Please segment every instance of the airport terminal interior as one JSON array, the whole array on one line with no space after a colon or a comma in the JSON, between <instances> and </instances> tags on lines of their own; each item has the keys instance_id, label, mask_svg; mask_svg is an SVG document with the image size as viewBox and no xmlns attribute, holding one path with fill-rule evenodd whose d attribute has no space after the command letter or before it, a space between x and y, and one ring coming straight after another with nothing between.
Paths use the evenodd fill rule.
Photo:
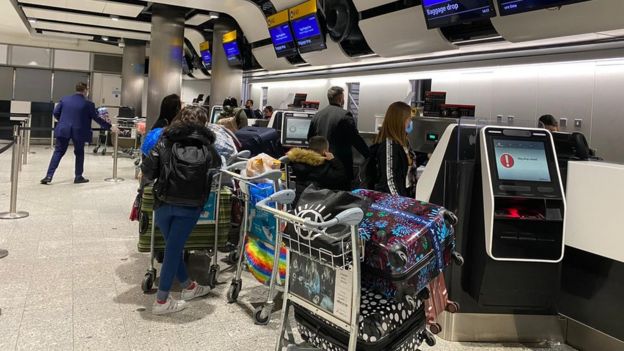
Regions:
<instances>
[{"instance_id":1,"label":"airport terminal interior","mask_svg":"<svg viewBox=\"0 0 624 351\"><path fill-rule=\"evenodd\" d=\"M624 192L624 0L3 0L0 4L0 350L115 350L530 351L624 351L624 241L620 222Z\"/></svg>"}]
</instances>

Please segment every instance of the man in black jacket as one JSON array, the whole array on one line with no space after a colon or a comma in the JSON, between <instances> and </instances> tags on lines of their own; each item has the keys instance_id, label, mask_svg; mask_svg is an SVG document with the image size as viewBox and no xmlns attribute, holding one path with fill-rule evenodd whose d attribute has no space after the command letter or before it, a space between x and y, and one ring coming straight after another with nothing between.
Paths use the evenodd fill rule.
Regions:
<instances>
[{"instance_id":1,"label":"man in black jacket","mask_svg":"<svg viewBox=\"0 0 624 351\"><path fill-rule=\"evenodd\" d=\"M359 133L352 114L343 109L345 101L344 89L340 87L335 86L328 89L328 98L330 105L319 111L312 120L308 134L308 139L319 135L324 137L329 141L330 147L330 151L344 166L350 183L354 179L352 146L365 158L369 158L369 148Z\"/></svg>"}]
</instances>

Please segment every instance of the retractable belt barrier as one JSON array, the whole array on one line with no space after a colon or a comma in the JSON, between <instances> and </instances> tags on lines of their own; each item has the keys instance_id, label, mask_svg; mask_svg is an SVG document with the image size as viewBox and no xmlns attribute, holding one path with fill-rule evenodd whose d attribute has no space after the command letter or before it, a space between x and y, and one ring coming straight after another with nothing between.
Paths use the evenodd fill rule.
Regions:
<instances>
[{"instance_id":1,"label":"retractable belt barrier","mask_svg":"<svg viewBox=\"0 0 624 351\"><path fill-rule=\"evenodd\" d=\"M16 124L13 128L13 140L12 144L13 148L11 170L11 181L10 204L9 211L0 213L0 219L18 219L27 217L30 213L23 211L17 211L17 192L20 163L22 143L20 131L20 127Z\"/></svg>"}]
</instances>

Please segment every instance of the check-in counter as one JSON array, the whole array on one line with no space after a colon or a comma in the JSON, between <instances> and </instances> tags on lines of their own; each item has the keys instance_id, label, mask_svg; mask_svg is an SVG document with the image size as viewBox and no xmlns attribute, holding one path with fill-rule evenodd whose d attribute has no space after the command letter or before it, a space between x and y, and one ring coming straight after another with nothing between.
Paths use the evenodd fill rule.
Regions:
<instances>
[{"instance_id":1,"label":"check-in counter","mask_svg":"<svg viewBox=\"0 0 624 351\"><path fill-rule=\"evenodd\" d=\"M624 165L589 161L570 161L568 167L566 196L567 200L567 215L565 219L565 234L566 250L563 262L561 292L558 309L559 313L569 318L568 331L568 343L581 350L593 350L599 344L601 350L622 350L624 346L624 322L624 234Z\"/></svg>"}]
</instances>

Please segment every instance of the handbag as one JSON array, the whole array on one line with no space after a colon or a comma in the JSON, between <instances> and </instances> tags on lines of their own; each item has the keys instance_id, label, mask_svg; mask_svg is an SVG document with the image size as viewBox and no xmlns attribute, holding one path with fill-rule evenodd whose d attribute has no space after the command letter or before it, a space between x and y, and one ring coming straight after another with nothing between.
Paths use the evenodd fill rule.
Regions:
<instances>
[{"instance_id":1,"label":"handbag","mask_svg":"<svg viewBox=\"0 0 624 351\"><path fill-rule=\"evenodd\" d=\"M344 191L335 191L327 189L321 189L312 184L305 189L301 195L293 211L294 214L302 218L307 218L314 222L322 222L330 220L343 211L352 208L360 208L364 211L368 208L371 202L366 198ZM339 255L350 248L351 243L350 236L350 227L344 224L340 224L323 230L322 235L288 224L286 228L285 233L293 239L297 238L299 241L308 242L313 247L328 250L335 255Z\"/></svg>"}]
</instances>

